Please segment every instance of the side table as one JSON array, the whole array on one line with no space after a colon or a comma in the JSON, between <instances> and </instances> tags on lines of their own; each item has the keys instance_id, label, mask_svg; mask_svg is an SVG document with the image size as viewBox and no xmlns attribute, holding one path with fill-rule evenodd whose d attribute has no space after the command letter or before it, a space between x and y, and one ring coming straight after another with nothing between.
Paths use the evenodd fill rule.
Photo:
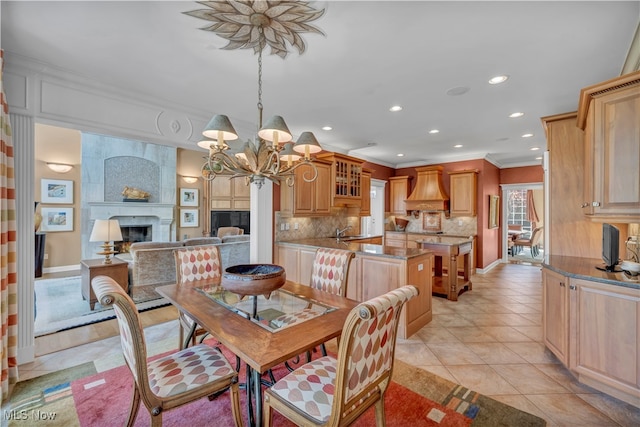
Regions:
<instances>
[{"instance_id":1,"label":"side table","mask_svg":"<svg viewBox=\"0 0 640 427\"><path fill-rule=\"evenodd\" d=\"M97 299L91 286L91 282L94 277L102 275L110 277L118 283L126 293L128 290L128 263L117 258L112 258L112 264L104 264L102 259L90 259L81 261L81 287L83 299L89 300L90 309L93 310Z\"/></svg>"}]
</instances>

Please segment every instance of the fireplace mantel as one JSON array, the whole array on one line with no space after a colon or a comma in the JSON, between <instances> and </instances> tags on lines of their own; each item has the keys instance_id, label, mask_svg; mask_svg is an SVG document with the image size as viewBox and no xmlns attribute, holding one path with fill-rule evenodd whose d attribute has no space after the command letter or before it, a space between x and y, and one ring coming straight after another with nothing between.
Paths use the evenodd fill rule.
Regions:
<instances>
[{"instance_id":1,"label":"fireplace mantel","mask_svg":"<svg viewBox=\"0 0 640 427\"><path fill-rule=\"evenodd\" d=\"M175 205L171 204L140 202L89 202L89 208L90 220L103 219L107 219L120 216L154 216L160 218L161 222L169 221L169 223L173 222L174 216Z\"/></svg>"}]
</instances>

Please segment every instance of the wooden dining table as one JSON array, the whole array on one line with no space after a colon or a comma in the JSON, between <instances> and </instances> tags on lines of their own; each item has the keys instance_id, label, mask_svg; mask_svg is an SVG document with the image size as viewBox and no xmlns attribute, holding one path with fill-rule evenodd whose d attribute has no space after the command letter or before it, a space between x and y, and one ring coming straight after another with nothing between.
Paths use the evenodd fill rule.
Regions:
<instances>
[{"instance_id":1,"label":"wooden dining table","mask_svg":"<svg viewBox=\"0 0 640 427\"><path fill-rule=\"evenodd\" d=\"M287 280L282 289L302 298L332 307L332 309L321 315L276 331L270 330L217 302L198 289L211 285L204 281L187 286L174 284L157 287L156 291L179 310L189 315L204 329L245 363L247 368L247 411L250 425L262 426L262 375L278 365L340 335L347 315L359 302L347 298L313 289L308 286ZM255 403L255 415L253 409Z\"/></svg>"}]
</instances>

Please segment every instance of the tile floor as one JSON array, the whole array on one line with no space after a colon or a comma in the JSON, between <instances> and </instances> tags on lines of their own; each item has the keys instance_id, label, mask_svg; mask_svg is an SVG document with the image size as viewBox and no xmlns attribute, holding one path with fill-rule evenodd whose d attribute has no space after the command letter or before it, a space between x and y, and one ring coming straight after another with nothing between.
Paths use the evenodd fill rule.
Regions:
<instances>
[{"instance_id":1,"label":"tile floor","mask_svg":"<svg viewBox=\"0 0 640 427\"><path fill-rule=\"evenodd\" d=\"M485 274L472 276L473 290L462 294L457 302L435 297L433 321L408 340L398 341L396 356L400 359L510 405L544 418L549 426L640 426L640 409L622 402L576 382L571 375L542 344L541 315L541 272L538 266L511 264L502 264ZM34 362L20 366L21 380L89 361L100 360L105 366L122 363L119 341L113 320L36 339L36 347L38 356ZM177 323L175 309L169 307L142 313L148 342L177 341ZM99 341L67 349L60 349L65 346L77 345L82 339Z\"/></svg>"}]
</instances>

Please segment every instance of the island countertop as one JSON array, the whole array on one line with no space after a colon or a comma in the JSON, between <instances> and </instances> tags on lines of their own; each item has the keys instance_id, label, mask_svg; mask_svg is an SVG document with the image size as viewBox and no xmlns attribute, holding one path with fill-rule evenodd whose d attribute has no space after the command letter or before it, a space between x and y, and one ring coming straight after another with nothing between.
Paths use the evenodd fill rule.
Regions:
<instances>
[{"instance_id":1,"label":"island countertop","mask_svg":"<svg viewBox=\"0 0 640 427\"><path fill-rule=\"evenodd\" d=\"M369 244L365 244L331 238L310 238L288 241L277 241L276 245L293 246L318 247L337 249L345 249L365 255L374 255L384 257L404 259L410 259L425 254L432 253L432 251L427 249L390 247L381 245Z\"/></svg>"},{"instance_id":2,"label":"island countertop","mask_svg":"<svg viewBox=\"0 0 640 427\"><path fill-rule=\"evenodd\" d=\"M421 244L421 243L430 244L449 246L457 245L461 245L465 243L473 243L473 237L460 237L456 236L436 235L425 235L424 237L416 241L416 243Z\"/></svg>"},{"instance_id":3,"label":"island countertop","mask_svg":"<svg viewBox=\"0 0 640 427\"><path fill-rule=\"evenodd\" d=\"M608 284L626 287L636 289L640 289L640 282L637 276L630 278L623 272L607 272L596 269L595 266L602 264L602 260L596 259L575 257L552 255L545 258L542 266L565 276Z\"/></svg>"}]
</instances>

